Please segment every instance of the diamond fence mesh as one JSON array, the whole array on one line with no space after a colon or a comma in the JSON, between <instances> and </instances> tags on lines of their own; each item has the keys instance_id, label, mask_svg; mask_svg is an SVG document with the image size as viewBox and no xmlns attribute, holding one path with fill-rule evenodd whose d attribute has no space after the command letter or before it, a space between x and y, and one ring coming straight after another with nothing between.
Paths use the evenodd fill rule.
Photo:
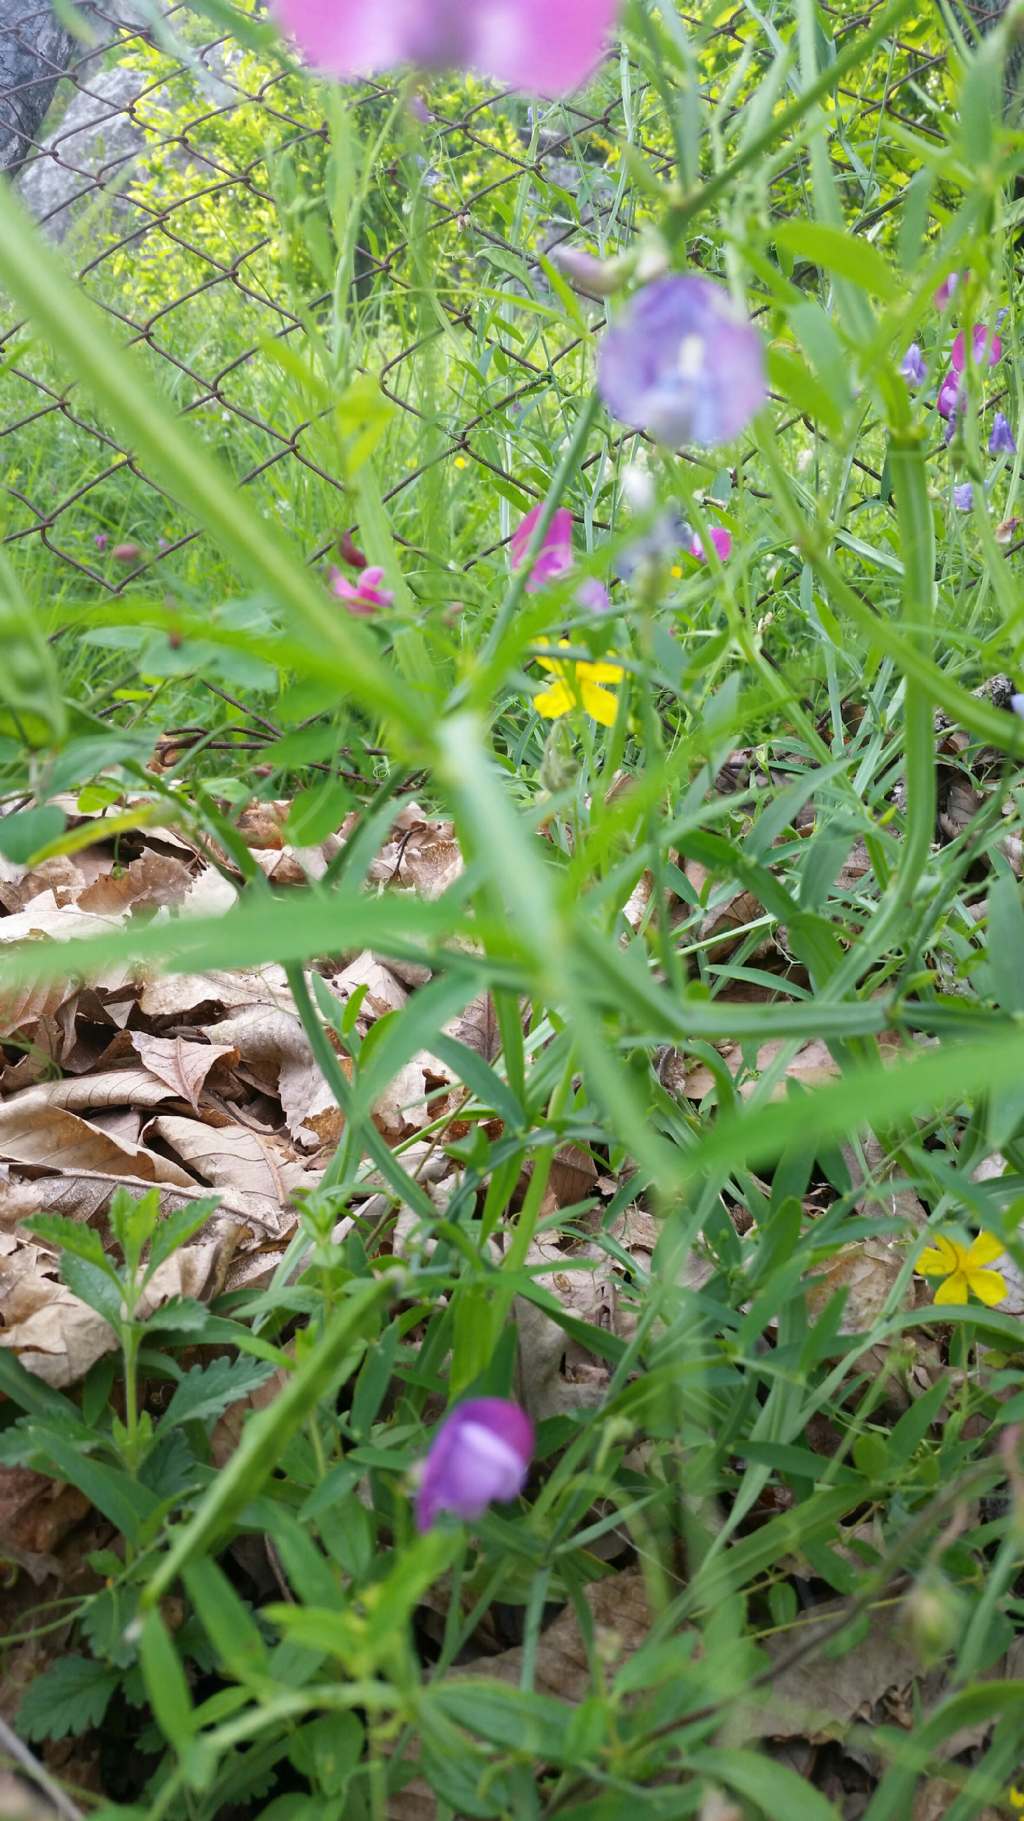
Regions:
<instances>
[{"instance_id":1,"label":"diamond fence mesh","mask_svg":"<svg viewBox=\"0 0 1024 1821\"><path fill-rule=\"evenodd\" d=\"M59 242L82 287L159 379L170 405L195 421L267 513L287 514L311 561L323 556L351 521L334 401L318 395L312 369L332 308L332 272L340 228L330 209L332 141L322 93L272 48L254 48L250 34L219 35L187 6L134 13L90 7L77 39L47 4L5 0L0 5L0 140L25 202L48 238ZM544 258L561 243L625 246L656 208L646 190L673 177L674 150L663 100L616 59L581 102L538 107L480 86L433 85L418 110L429 117L417 141L395 88L370 84L344 92L339 104L365 139L380 133L384 158L361 221L350 304L353 366L374 372L397 412L383 449L382 488L398 537L443 574L448 556L429 547L429 486L444 466L483 468L505 511L467 541L485 555L506 540L514 515L543 496L568 410L584 382L601 306L570 300ZM5 308L0 333L0 471L6 504L0 536L40 556L51 587L112 594L188 576L216 559L198 531L147 475L25 326ZM848 132L869 139L879 106L929 131L927 93L943 58L933 39L898 43L882 97L844 87ZM749 63L742 90L749 93L774 47L739 6L712 35L707 94L714 101L742 55ZM874 8L827 7L841 32L861 29ZM791 201L800 161L774 177Z\"/></svg>"}]
</instances>

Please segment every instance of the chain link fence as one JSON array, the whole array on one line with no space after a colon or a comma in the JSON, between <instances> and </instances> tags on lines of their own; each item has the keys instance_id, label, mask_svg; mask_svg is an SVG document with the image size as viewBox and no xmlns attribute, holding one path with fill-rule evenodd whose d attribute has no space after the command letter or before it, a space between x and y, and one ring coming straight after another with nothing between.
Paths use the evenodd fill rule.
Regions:
<instances>
[{"instance_id":1,"label":"chain link fence","mask_svg":"<svg viewBox=\"0 0 1024 1821\"><path fill-rule=\"evenodd\" d=\"M45 2L0 0L0 153L44 235L60 244L82 287L151 369L174 408L195 421L267 513L288 515L311 561L324 557L351 520L333 405L318 397L308 377L317 334L329 316L336 233L328 211L330 141L320 91L273 51L218 34L186 5L158 11L89 7L77 38ZM501 546L514 516L544 494L565 403L580 393L602 309L582 298L570 305L545 257L568 241L598 249L629 244L652 206L635 176L642 165L654 184L672 178L674 156L662 101L616 61L581 101L542 107L474 85L435 84L417 108L427 122L374 187L361 225L351 305L361 364L376 374L406 429L389 431L382 485L398 537L445 570L445 553L424 549L424 513L410 503L440 470L479 465L507 511L479 529L478 555ZM162 492L9 308L0 329L1 537L44 564L48 588L117 595L146 581L158 586L212 560L197 529ZM917 100L941 61L931 45L899 44L883 104L927 131ZM739 9L715 29L709 95L721 88L737 55L750 56L747 93L774 47L752 39L750 16ZM403 139L393 88L370 84L346 92L341 103L361 136ZM858 129L879 103L851 87L841 94ZM827 7L841 31L861 29L873 8ZM427 346L444 345L444 371L431 373Z\"/></svg>"}]
</instances>

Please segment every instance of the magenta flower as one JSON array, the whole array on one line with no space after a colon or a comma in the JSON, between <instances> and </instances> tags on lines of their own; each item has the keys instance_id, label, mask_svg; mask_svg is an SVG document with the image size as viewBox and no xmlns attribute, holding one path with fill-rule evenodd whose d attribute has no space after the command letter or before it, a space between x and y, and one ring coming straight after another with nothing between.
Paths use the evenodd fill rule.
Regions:
<instances>
[{"instance_id":1,"label":"magenta flower","mask_svg":"<svg viewBox=\"0 0 1024 1821\"><path fill-rule=\"evenodd\" d=\"M957 510L967 512L972 509L974 496L972 482L967 482L960 485L955 486L953 490L953 501Z\"/></svg>"},{"instance_id":2,"label":"magenta flower","mask_svg":"<svg viewBox=\"0 0 1024 1821\"><path fill-rule=\"evenodd\" d=\"M996 412L993 419L988 445L988 452L994 455L1000 453L1015 454L1017 447L1011 425L1003 412Z\"/></svg>"},{"instance_id":3,"label":"magenta flower","mask_svg":"<svg viewBox=\"0 0 1024 1821\"><path fill-rule=\"evenodd\" d=\"M975 326L972 332L973 361L977 365L982 365L987 357L987 364L993 366L999 362L1003 352L1003 345L998 333L980 324ZM959 375L964 371L966 353L964 332L961 332L955 339L951 353L952 370Z\"/></svg>"},{"instance_id":4,"label":"magenta flower","mask_svg":"<svg viewBox=\"0 0 1024 1821\"><path fill-rule=\"evenodd\" d=\"M961 282L961 275L953 272L938 288L933 296L933 303L935 308L941 311L946 308ZM968 271L962 275L964 280L968 279L970 275Z\"/></svg>"},{"instance_id":5,"label":"magenta flower","mask_svg":"<svg viewBox=\"0 0 1024 1821\"><path fill-rule=\"evenodd\" d=\"M908 349L900 368L901 375L911 387L918 387L923 384L927 376L927 369L918 343L913 342Z\"/></svg>"},{"instance_id":6,"label":"magenta flower","mask_svg":"<svg viewBox=\"0 0 1024 1821\"><path fill-rule=\"evenodd\" d=\"M943 380L939 390L936 403L939 414L947 420L954 420L959 406L960 392L960 374L951 368Z\"/></svg>"},{"instance_id":7,"label":"magenta flower","mask_svg":"<svg viewBox=\"0 0 1024 1821\"><path fill-rule=\"evenodd\" d=\"M101 552L106 550L109 540L109 535L105 532L99 532L94 535L94 543L97 550Z\"/></svg>"},{"instance_id":8,"label":"magenta flower","mask_svg":"<svg viewBox=\"0 0 1024 1821\"><path fill-rule=\"evenodd\" d=\"M494 0L275 0L276 13L284 29L294 36L303 55L317 68L347 81L409 62L431 69L473 69L512 88L543 93L564 93L578 86L598 63L618 13L617 0Z\"/></svg>"},{"instance_id":9,"label":"magenta flower","mask_svg":"<svg viewBox=\"0 0 1024 1821\"><path fill-rule=\"evenodd\" d=\"M519 1495L525 1482L534 1449L533 1422L516 1403L497 1398L472 1399L453 1410L441 1424L422 1467L416 1505L416 1524L421 1533L430 1529L443 1511L465 1520L477 1520L492 1501L507 1502Z\"/></svg>"},{"instance_id":10,"label":"magenta flower","mask_svg":"<svg viewBox=\"0 0 1024 1821\"><path fill-rule=\"evenodd\" d=\"M572 535L572 513L566 508L559 508L555 513L549 526L526 583L526 591L533 594L546 584L567 574L573 566ZM530 542L543 509L539 503L523 520L512 535L510 545L513 568L519 568L525 560Z\"/></svg>"},{"instance_id":11,"label":"magenta flower","mask_svg":"<svg viewBox=\"0 0 1024 1821\"><path fill-rule=\"evenodd\" d=\"M734 440L761 406L767 392L760 336L735 307L724 288L702 277L668 276L641 289L604 337L599 351L598 384L604 403L614 417L670 446L691 443L708 447Z\"/></svg>"},{"instance_id":12,"label":"magenta flower","mask_svg":"<svg viewBox=\"0 0 1024 1821\"><path fill-rule=\"evenodd\" d=\"M725 562L731 554L733 541L730 533L724 527L710 526L709 531L710 540L721 562ZM694 533L689 545L689 553L700 562L706 561L704 546L699 534Z\"/></svg>"},{"instance_id":13,"label":"magenta flower","mask_svg":"<svg viewBox=\"0 0 1024 1821\"><path fill-rule=\"evenodd\" d=\"M392 605L394 594L380 586L384 578L384 570L379 567L367 567L362 571L356 584L352 583L336 569L331 570L329 579L334 594L344 602L349 612L360 617L372 616L382 608Z\"/></svg>"}]
</instances>

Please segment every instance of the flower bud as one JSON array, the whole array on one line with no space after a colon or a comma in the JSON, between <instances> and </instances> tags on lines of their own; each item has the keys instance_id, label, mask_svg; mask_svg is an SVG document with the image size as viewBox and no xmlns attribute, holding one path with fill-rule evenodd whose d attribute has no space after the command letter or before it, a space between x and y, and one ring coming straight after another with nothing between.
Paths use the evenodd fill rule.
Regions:
<instances>
[{"instance_id":1,"label":"flower bud","mask_svg":"<svg viewBox=\"0 0 1024 1821\"><path fill-rule=\"evenodd\" d=\"M492 1501L506 1502L517 1497L525 1482L534 1448L534 1430L530 1418L517 1404L496 1397L471 1400L455 1408L441 1424L422 1468L416 1506L416 1527L422 1532L429 1530L444 1511L466 1520L477 1520Z\"/></svg>"}]
</instances>

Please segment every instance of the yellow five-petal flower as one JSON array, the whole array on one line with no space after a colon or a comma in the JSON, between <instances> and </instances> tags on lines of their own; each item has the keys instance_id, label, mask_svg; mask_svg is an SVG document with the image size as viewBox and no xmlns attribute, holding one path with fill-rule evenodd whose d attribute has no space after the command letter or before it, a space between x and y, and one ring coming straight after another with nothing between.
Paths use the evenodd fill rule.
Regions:
<instances>
[{"instance_id":1,"label":"yellow five-petal flower","mask_svg":"<svg viewBox=\"0 0 1024 1821\"><path fill-rule=\"evenodd\" d=\"M540 715L552 719L558 718L578 707L602 725L612 726L617 718L617 697L601 684L621 682L623 669L615 663L580 661L569 662L543 657L537 660L543 668L554 674L553 683L534 697L534 705ZM570 640L559 640L559 649L569 648Z\"/></svg>"},{"instance_id":2,"label":"yellow five-petal flower","mask_svg":"<svg viewBox=\"0 0 1024 1821\"><path fill-rule=\"evenodd\" d=\"M1006 1298L1007 1285L1001 1273L987 1268L1005 1252L1002 1243L990 1234L980 1232L968 1249L946 1235L936 1235L934 1245L923 1251L917 1261L916 1269L921 1275L944 1278L934 1297L935 1304L966 1304L971 1293L988 1306L995 1306Z\"/></svg>"}]
</instances>

